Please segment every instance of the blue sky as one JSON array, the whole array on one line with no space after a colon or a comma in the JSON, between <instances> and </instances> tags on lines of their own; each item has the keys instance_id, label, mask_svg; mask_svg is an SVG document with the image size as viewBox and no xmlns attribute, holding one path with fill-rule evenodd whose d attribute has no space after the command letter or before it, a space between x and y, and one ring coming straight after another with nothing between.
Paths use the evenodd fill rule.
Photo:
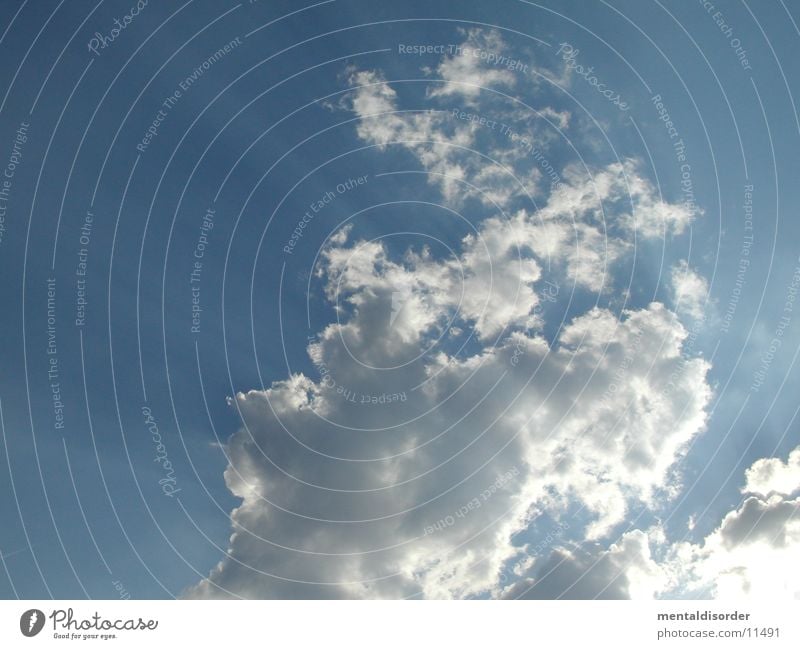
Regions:
<instances>
[{"instance_id":1,"label":"blue sky","mask_svg":"<svg viewBox=\"0 0 800 649\"><path fill-rule=\"evenodd\" d=\"M135 16L129 4L7 3L0 12L3 52L0 163L13 168L0 243L1 358L0 593L4 598L114 598L121 582L132 597L293 597L724 596L744 587L719 576L741 565L752 571L752 593L775 586L750 552L788 561L799 552L796 493L798 469L788 457L798 444L797 312L785 306L799 282L798 188L793 180L800 134L796 110L798 13L782 4L596 2L335 2L145 3ZM555 189L525 148L534 144L561 179ZM126 27L94 53L89 43L128 15ZM350 406L338 388L395 402ZM752 511L761 512L732 546L725 540ZM445 46L420 56L402 53L399 45ZM424 533L477 498L469 514ZM625 111L600 94L599 83L626 101ZM484 500L480 494L511 470L511 478ZM473 125L459 114L475 115L505 126ZM488 54L526 65L511 71ZM86 299L84 322L76 323L79 296ZM791 597L800 584L779 582ZM504 362L522 348L521 364Z\"/></svg>"}]
</instances>

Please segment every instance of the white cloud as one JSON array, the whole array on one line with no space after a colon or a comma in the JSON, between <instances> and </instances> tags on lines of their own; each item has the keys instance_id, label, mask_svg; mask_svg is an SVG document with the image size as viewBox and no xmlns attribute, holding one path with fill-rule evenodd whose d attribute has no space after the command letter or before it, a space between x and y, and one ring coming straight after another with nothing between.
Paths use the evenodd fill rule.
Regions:
<instances>
[{"instance_id":1,"label":"white cloud","mask_svg":"<svg viewBox=\"0 0 800 649\"><path fill-rule=\"evenodd\" d=\"M498 31L493 30L469 29L466 33L466 40L459 46L460 50L449 56L445 56L436 71L444 83L432 85L428 94L433 97L456 96L468 100L473 100L485 89L492 87L514 87L516 80L515 74L498 64L502 61L510 59L507 46Z\"/></svg>"},{"instance_id":2,"label":"white cloud","mask_svg":"<svg viewBox=\"0 0 800 649\"><path fill-rule=\"evenodd\" d=\"M699 544L680 543L672 549L669 567L678 575L674 580L682 584L682 590L691 590L722 599L747 597L768 599L785 598L800 599L800 579L796 571L788 568L800 564L800 498L790 498L800 487L800 446L791 452L787 462L774 458L758 459L745 472L746 483L743 492L750 494L739 506L725 515L718 527Z\"/></svg>"},{"instance_id":3,"label":"white cloud","mask_svg":"<svg viewBox=\"0 0 800 649\"><path fill-rule=\"evenodd\" d=\"M690 268L685 260L681 260L671 271L671 286L677 311L681 313L685 313L695 320L703 318L708 298L708 283L706 279L694 270Z\"/></svg>"},{"instance_id":4,"label":"white cloud","mask_svg":"<svg viewBox=\"0 0 800 649\"><path fill-rule=\"evenodd\" d=\"M624 519L630 502L654 503L665 496L663 488L688 443L703 428L710 391L705 381L706 361L680 357L686 333L675 314L656 303L618 318L599 308L573 319L552 346L535 334L518 329L498 345L456 358L442 348L414 361L443 329L453 309L453 262L407 253L402 261L392 260L380 246L339 239L326 252L322 271L328 296L348 299L352 313L326 328L308 350L324 379L317 382L299 374L235 398L245 426L230 440L226 484L243 502L232 514L234 533L227 558L188 596L303 597L463 597L495 589L502 566L519 551L511 543L512 534L525 529L534 513L580 503L589 514L588 538L599 538ZM462 306L461 321L486 333L517 320L522 313L495 308L489 320L477 306L489 302L481 245L501 257L512 247L491 219L483 225L482 240L465 239L458 263L474 275L474 305ZM391 291L404 286L409 312L391 323ZM406 400L363 404L363 396L402 394ZM534 274L515 282L535 287L539 276ZM626 349L636 348L635 360L625 363Z\"/></svg>"},{"instance_id":5,"label":"white cloud","mask_svg":"<svg viewBox=\"0 0 800 649\"><path fill-rule=\"evenodd\" d=\"M426 249L394 253L378 241L366 242L343 228L322 251L317 279L339 318L319 332L307 349L319 380L297 372L263 390L237 394L231 402L241 414L242 426L227 443L226 485L242 502L231 514L234 529L227 554L209 576L186 594L191 597L460 597L499 592L500 571L521 552L511 540L543 512L555 517L576 506L586 517L579 531L585 542L533 559L530 578L538 585L548 565L559 566L537 592L554 592L579 573L591 571L590 579L571 587L574 595L592 592L591 584L611 583L609 593L646 595L662 588L669 572L650 554L651 532L631 531L605 551L600 544L638 504L656 509L679 491L678 461L705 426L710 395L705 359L686 357L687 333L677 314L658 302L617 314L601 307L567 315L553 341L542 334L543 267L594 293L614 290L614 266L634 249L635 239L680 234L693 218L682 206L664 203L632 160L593 169L566 168L537 211L520 204L539 177L522 155L499 156L494 166L473 151L509 148L493 130L488 137L474 125L437 112L400 112L397 93L377 71L349 71L353 90L346 106L358 116L357 136L384 151L393 142L416 158L446 202L457 205L469 196L495 208L456 246L452 258L438 258ZM463 78L469 64L449 58L438 71L451 82ZM504 71L480 69L478 78L491 85L513 84ZM439 97L472 94L453 82L430 93ZM468 33L477 45L501 47L493 35ZM459 351L456 339L469 335L473 344ZM567 125L563 110L545 113Z\"/></svg>"},{"instance_id":6,"label":"white cloud","mask_svg":"<svg viewBox=\"0 0 800 649\"><path fill-rule=\"evenodd\" d=\"M427 248L420 253L409 252L401 263L388 260L386 248L380 243L355 242L352 247L332 246L324 251L321 272L332 278L327 287L328 297L335 302L344 300L362 309L369 308L373 303L392 299L392 294L402 296L403 307L392 324L394 333L399 334L403 344L414 344L435 325L444 326L456 316L472 323L479 337L485 339L499 335L507 326L523 325L539 301L532 287L541 275L540 267L533 258L521 254L519 243L499 221L492 220L480 227L478 236L470 235L463 240L464 249L460 258L442 262L432 259Z\"/></svg>"},{"instance_id":7,"label":"white cloud","mask_svg":"<svg viewBox=\"0 0 800 649\"><path fill-rule=\"evenodd\" d=\"M679 576L680 589L722 599L749 597L768 599L785 598L800 599L800 582L795 571L786 568L800 563L800 499L793 500L775 496L768 499L753 496L746 499L740 507L725 516L720 526L699 545L681 544L672 550L674 557L670 566Z\"/></svg>"},{"instance_id":8,"label":"white cloud","mask_svg":"<svg viewBox=\"0 0 800 649\"><path fill-rule=\"evenodd\" d=\"M567 277L581 287L596 292L608 288L615 264L634 249L634 235L644 239L657 238L665 232L670 235L679 234L692 217L682 206L661 203L652 184L641 176L634 161L629 160L623 163L613 163L600 169L581 171L573 166L564 171L563 182L550 193L544 206L535 213L517 212L508 222L515 232L515 240L526 243L540 259L563 267ZM687 269L678 279L683 281L682 288L696 292L684 296L685 304L698 297L705 280Z\"/></svg>"},{"instance_id":9,"label":"white cloud","mask_svg":"<svg viewBox=\"0 0 800 649\"><path fill-rule=\"evenodd\" d=\"M800 446L790 453L786 462L784 462L778 458L764 458L757 461L745 472L746 484L742 492L768 496L774 493L790 495L800 490Z\"/></svg>"},{"instance_id":10,"label":"white cloud","mask_svg":"<svg viewBox=\"0 0 800 649\"><path fill-rule=\"evenodd\" d=\"M787 463L775 458L757 460L745 473L747 482L743 491L751 494L738 506L725 514L717 528L698 543L668 541L660 528L627 532L606 550L597 545L572 549L556 548L548 558L538 558L520 580L503 593L504 597L623 598L684 597L726 599L800 599L800 578L795 570L788 568L800 564L800 499L789 496L799 488L797 465L800 452L800 446L790 454Z\"/></svg>"},{"instance_id":11,"label":"white cloud","mask_svg":"<svg viewBox=\"0 0 800 649\"><path fill-rule=\"evenodd\" d=\"M526 576L501 593L505 599L650 599L669 582L665 571L652 556L648 534L639 530L634 530L626 533L606 550L597 545L583 546L571 549L557 548L548 556L536 560Z\"/></svg>"},{"instance_id":12,"label":"white cloud","mask_svg":"<svg viewBox=\"0 0 800 649\"><path fill-rule=\"evenodd\" d=\"M791 452L786 463L777 458L765 458L757 460L745 472L746 483L743 492L750 495L735 509L726 514L718 527L699 544L681 543L673 549L670 567L679 575L677 579L684 587L717 598L800 599L800 576L789 567L800 565L800 498L790 496L800 490L800 446Z\"/></svg>"},{"instance_id":13,"label":"white cloud","mask_svg":"<svg viewBox=\"0 0 800 649\"><path fill-rule=\"evenodd\" d=\"M430 174L429 182L438 186L449 201L456 201L466 190L464 184L457 182L466 178L466 164L477 165L487 164L485 160L470 152L474 143L474 133L468 122L455 122L442 113L428 112L402 112L397 109L397 93L378 72L370 71L353 71L350 77L350 83L355 89L350 96L351 108L359 118L357 132L361 139L385 149L388 144L398 144L413 153Z\"/></svg>"},{"instance_id":14,"label":"white cloud","mask_svg":"<svg viewBox=\"0 0 800 649\"><path fill-rule=\"evenodd\" d=\"M619 229L620 235L635 236L646 239L654 239L681 234L693 220L697 213L683 204L667 203L660 198L657 190L648 179L639 173L637 162L629 159L622 162L612 163L601 169L590 172L575 165L568 166L563 173L565 181L552 195L546 213L569 214L575 217L586 216L610 229ZM617 205L619 209L609 214L606 203Z\"/></svg>"}]
</instances>

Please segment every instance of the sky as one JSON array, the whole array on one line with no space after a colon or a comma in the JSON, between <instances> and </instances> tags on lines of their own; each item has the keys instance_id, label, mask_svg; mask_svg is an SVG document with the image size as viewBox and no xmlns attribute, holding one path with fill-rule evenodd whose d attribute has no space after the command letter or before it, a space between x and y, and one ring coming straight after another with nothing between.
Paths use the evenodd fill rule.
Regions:
<instances>
[{"instance_id":1,"label":"sky","mask_svg":"<svg viewBox=\"0 0 800 649\"><path fill-rule=\"evenodd\" d=\"M7 598L724 599L742 597L800 598L800 451L797 356L800 349L800 189L797 185L799 13L790 3L478 0L178 2L27 2L0 6L0 300L0 596Z\"/></svg>"}]
</instances>

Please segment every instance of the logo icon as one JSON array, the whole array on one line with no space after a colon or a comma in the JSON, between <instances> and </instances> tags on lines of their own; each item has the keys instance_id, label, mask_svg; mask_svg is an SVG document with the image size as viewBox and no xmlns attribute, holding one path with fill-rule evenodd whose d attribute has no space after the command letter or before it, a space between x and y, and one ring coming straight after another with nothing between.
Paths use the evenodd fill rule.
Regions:
<instances>
[{"instance_id":1,"label":"logo icon","mask_svg":"<svg viewBox=\"0 0 800 649\"><path fill-rule=\"evenodd\" d=\"M391 302L390 327L394 326L395 321L403 308L408 297L406 293L399 291L393 291L391 295Z\"/></svg>"},{"instance_id":2,"label":"logo icon","mask_svg":"<svg viewBox=\"0 0 800 649\"><path fill-rule=\"evenodd\" d=\"M31 609L24 612L20 619L20 629L23 635L27 637L32 637L37 635L42 629L45 623L45 615L41 610L35 609Z\"/></svg>"}]
</instances>

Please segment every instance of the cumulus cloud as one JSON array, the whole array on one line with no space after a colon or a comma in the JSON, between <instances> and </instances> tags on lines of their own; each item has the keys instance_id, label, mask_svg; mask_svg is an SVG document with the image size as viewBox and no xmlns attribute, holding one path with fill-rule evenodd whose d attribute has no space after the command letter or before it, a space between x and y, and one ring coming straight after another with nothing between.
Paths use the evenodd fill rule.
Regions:
<instances>
[{"instance_id":1,"label":"cumulus cloud","mask_svg":"<svg viewBox=\"0 0 800 649\"><path fill-rule=\"evenodd\" d=\"M596 292L607 288L616 263L634 250L637 236L644 240L680 234L693 217L683 206L661 202L656 198L657 192L651 183L641 176L636 161L628 160L621 163L613 163L599 169L581 171L573 165L564 171L562 182L550 193L541 209L531 213L521 210L508 219L508 228L513 229L515 240L526 244L539 258L562 268L567 278L578 286ZM686 292L683 302L699 309L696 303L706 280L686 268L678 278Z\"/></svg>"},{"instance_id":2,"label":"cumulus cloud","mask_svg":"<svg viewBox=\"0 0 800 649\"><path fill-rule=\"evenodd\" d=\"M800 599L800 579L792 567L800 563L800 498L790 496L800 489L800 475L797 470L800 446L790 454L787 462L774 458L759 459L745 472L746 485L743 491L749 494L740 505L725 514L716 528L698 543L668 541L660 528L627 532L606 550L597 545L555 549L549 557L536 559L519 581L502 593L507 598L623 598L684 597L726 599L757 598L768 599Z\"/></svg>"},{"instance_id":3,"label":"cumulus cloud","mask_svg":"<svg viewBox=\"0 0 800 649\"><path fill-rule=\"evenodd\" d=\"M681 234L694 217L685 206L663 202L651 183L641 175L635 161L627 160L596 169L568 166L539 211L523 208L507 218L496 217L492 230L511 237L514 243L531 249L539 258L562 268L568 280L580 287L597 292L607 287L613 265L634 249L636 238L650 239ZM356 87L350 107L360 118L357 129L362 139L383 147L390 143L397 143L414 154L429 174L429 181L440 188L445 199L457 205L467 196L474 195L496 208L507 209L531 194L521 178L530 178L533 172L516 169L515 160L493 161L472 151L475 140L474 128L439 113L398 113L396 92L375 72L353 72L351 80Z\"/></svg>"},{"instance_id":4,"label":"cumulus cloud","mask_svg":"<svg viewBox=\"0 0 800 649\"><path fill-rule=\"evenodd\" d=\"M533 145L553 138L555 129L568 129L570 112L546 106L523 110L513 99L481 91L491 88L510 90L528 67L521 60L510 58L510 49L497 30L459 30L464 37L433 71L442 81L429 81L426 94L431 101L428 110L403 111L399 109L397 92L378 71L350 69L348 79L354 90L343 104L359 117L358 134L363 140L384 148L390 143L404 148L414 154L429 174L429 182L440 188L448 202L458 204L467 198L474 198L488 205L504 209L521 196L529 198L538 192L542 175L536 164L540 162L549 163Z\"/></svg>"},{"instance_id":5,"label":"cumulus cloud","mask_svg":"<svg viewBox=\"0 0 800 649\"><path fill-rule=\"evenodd\" d=\"M725 516L720 526L699 545L679 544L673 551L674 557L670 566L680 577L678 580L683 590L722 599L747 597L800 599L800 580L790 566L796 566L800 560L800 499L789 499L777 496L766 499L751 495L740 507Z\"/></svg>"},{"instance_id":6,"label":"cumulus cloud","mask_svg":"<svg viewBox=\"0 0 800 649\"><path fill-rule=\"evenodd\" d=\"M458 109L402 111L399 107L397 92L378 71L352 70L348 80L354 89L345 105L358 116L357 133L361 139L384 150L390 145L399 147L411 153L428 173L428 182L438 188L449 203L459 205L468 198L473 198L488 206L504 209L520 197L529 197L536 192L541 173L531 164L519 165L526 152L522 148L510 149L508 138L500 133L496 120L494 129L478 125L469 119L461 119L453 115L464 113ZM499 145L491 146L477 141L481 139L495 140Z\"/></svg>"},{"instance_id":7,"label":"cumulus cloud","mask_svg":"<svg viewBox=\"0 0 800 649\"><path fill-rule=\"evenodd\" d=\"M704 277L689 267L687 260L682 260L671 270L671 287L678 312L685 313L695 320L702 319L708 298L708 282Z\"/></svg>"},{"instance_id":8,"label":"cumulus cloud","mask_svg":"<svg viewBox=\"0 0 800 649\"><path fill-rule=\"evenodd\" d=\"M452 355L445 344L425 355L432 339L440 336L454 309L452 262L409 253L394 261L381 246L339 237L325 253L321 270L329 298L348 300L347 316L325 328L308 349L322 379L296 374L264 390L238 394L234 400L244 424L228 443L227 486L243 502L232 514L234 530L228 554L190 597L466 597L495 589L502 566L518 552L510 540L541 511L559 511L572 502L582 505L590 516L585 536L599 539L624 518L631 502L654 503L665 496L663 487L688 443L703 429L710 392L705 380L707 362L680 355L686 332L675 315L659 303L625 313L621 319L600 308L573 318L552 345L535 332L519 329L473 354ZM490 329L518 320L514 312L495 313L496 323L468 304L458 315L468 327ZM392 323L389 289L405 285L410 314ZM480 269L481 262L471 260L480 243L467 237L460 252L460 266ZM477 304L492 303L489 285L473 284ZM481 238L502 240L487 222ZM634 360L625 360L630 348L637 349Z\"/></svg>"},{"instance_id":9,"label":"cumulus cloud","mask_svg":"<svg viewBox=\"0 0 800 649\"><path fill-rule=\"evenodd\" d=\"M757 461L745 472L746 484L743 491L747 493L757 494L763 496L768 496L774 493L790 495L800 490L800 446L790 453L786 462L778 458L764 458Z\"/></svg>"},{"instance_id":10,"label":"cumulus cloud","mask_svg":"<svg viewBox=\"0 0 800 649\"><path fill-rule=\"evenodd\" d=\"M230 400L243 423L227 444L226 485L242 502L231 514L233 529L227 553L207 578L186 592L188 597L467 597L480 595L585 597L604 586L601 597L644 596L662 587L667 573L650 552L652 531L633 530L604 550L602 544L637 505L657 509L680 491L679 461L705 425L710 397L707 361L686 354L687 332L676 313L657 301L618 313L598 307L560 312L562 327L545 335L541 305L554 299L548 288L566 282L595 293L614 291L614 267L635 248L637 238L672 236L682 233L694 216L679 205L664 203L632 159L595 168L566 166L537 207L524 201L539 178L530 159L511 153L499 134L437 111L401 111L397 92L379 72L348 70L353 90L344 106L357 114L356 135L385 153L392 146L413 156L450 206L472 197L490 209L445 258L424 247L396 251L347 227L339 231L321 251L315 279L337 316L310 341L306 350L315 372L292 374L262 390L240 393ZM557 518L573 507L583 512L573 531L581 538L532 558L518 585L501 593L500 574L525 551L515 542L543 514ZM442 61L437 73L451 82L463 77L476 60L450 57ZM491 85L513 85L506 71L481 66L477 79ZM458 83L431 85L434 101L471 93ZM502 48L495 35L468 32L472 46ZM568 126L564 111L542 112ZM565 290L555 310L573 304ZM496 162L476 152L497 150Z\"/></svg>"},{"instance_id":11,"label":"cumulus cloud","mask_svg":"<svg viewBox=\"0 0 800 649\"><path fill-rule=\"evenodd\" d=\"M456 96L469 100L476 98L484 89L492 87L511 88L516 84L516 76L511 70L516 60L511 57L507 46L500 34L495 30L470 29L461 31L466 37L453 54L443 58L435 71L444 83L433 85L429 90L429 95L433 97Z\"/></svg>"},{"instance_id":12,"label":"cumulus cloud","mask_svg":"<svg viewBox=\"0 0 800 649\"><path fill-rule=\"evenodd\" d=\"M697 212L683 204L667 202L660 198L658 191L648 179L641 174L636 160L629 159L611 164L598 170L588 170L571 164L564 171L565 180L550 197L549 208L544 209L546 216L551 212L590 217L597 222L605 222L607 228L616 230L622 236L637 236L646 239L682 234L694 218ZM607 213L607 203L619 205L619 211Z\"/></svg>"},{"instance_id":13,"label":"cumulus cloud","mask_svg":"<svg viewBox=\"0 0 800 649\"><path fill-rule=\"evenodd\" d=\"M674 550L673 568L682 576L681 581L698 591L720 598L800 598L800 580L796 570L790 569L800 563L800 498L790 496L800 490L800 446L791 452L786 462L776 458L757 459L745 472L746 483L743 491L748 495L738 507L725 515L718 528L699 544L679 544Z\"/></svg>"},{"instance_id":14,"label":"cumulus cloud","mask_svg":"<svg viewBox=\"0 0 800 649\"><path fill-rule=\"evenodd\" d=\"M652 558L649 535L639 530L634 530L623 535L618 543L614 543L606 550L597 544L580 546L572 549L558 548L549 555L536 561L528 576L521 579L503 593L505 599L651 599L667 581L665 570Z\"/></svg>"},{"instance_id":15,"label":"cumulus cloud","mask_svg":"<svg viewBox=\"0 0 800 649\"><path fill-rule=\"evenodd\" d=\"M482 225L477 236L467 236L463 242L463 252L459 258L441 262L432 258L427 248L418 253L409 252L401 264L388 259L386 247L376 242L359 242L352 246L331 246L323 252L324 267L319 270L336 279L328 284L327 293L332 300L342 299L364 310L375 299L384 301L400 297L403 307L395 316L393 328L404 344L415 342L436 324L443 325L450 323L456 316L474 324L474 328L479 337L485 339L497 335L510 325L523 325L539 301L532 285L541 277L541 268L530 255L523 256L519 242L505 229L491 221Z\"/></svg>"}]
</instances>

